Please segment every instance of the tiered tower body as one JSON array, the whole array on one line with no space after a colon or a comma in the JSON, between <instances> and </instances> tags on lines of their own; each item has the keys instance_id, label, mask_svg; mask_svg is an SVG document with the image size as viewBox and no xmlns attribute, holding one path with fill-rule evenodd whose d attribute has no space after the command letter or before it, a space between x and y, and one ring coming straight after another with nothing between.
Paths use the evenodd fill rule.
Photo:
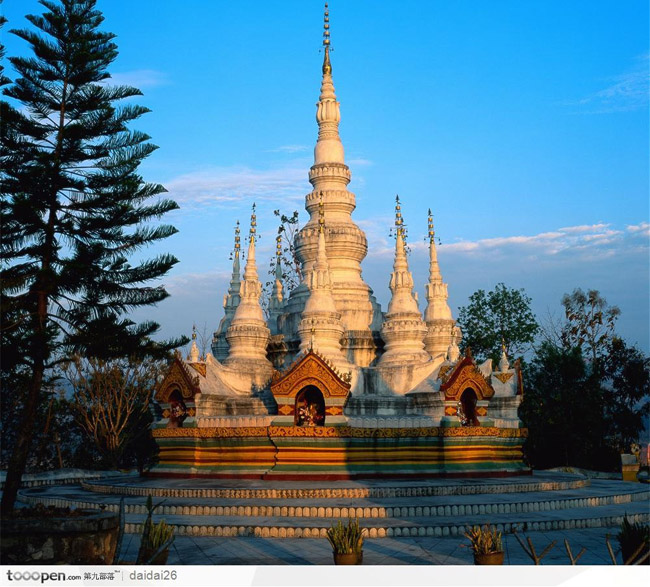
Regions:
<instances>
[{"instance_id":1,"label":"tiered tower body","mask_svg":"<svg viewBox=\"0 0 650 587\"><path fill-rule=\"evenodd\" d=\"M450 308L447 302L448 297L447 284L443 282L438 262L435 241L435 234L431 210L428 211L429 262L429 279L426 285L426 298L428 303L424 315L427 331L424 341L426 351L433 357L445 354L451 342L455 325Z\"/></svg>"},{"instance_id":2,"label":"tiered tower body","mask_svg":"<svg viewBox=\"0 0 650 587\"><path fill-rule=\"evenodd\" d=\"M344 328L343 347L348 360L360 366L368 366L377 358L381 345L379 334L382 319L381 310L370 287L362 279L361 263L368 251L366 235L352 220L351 214L355 207L355 195L347 189L351 176L349 167L345 163L343 146L339 135L340 105L335 95L329 51L329 31L328 16L326 12L326 22L321 90L316 115L319 130L314 155L314 163L309 172L309 180L314 189L306 197L306 209L310 216L309 220L299 232L295 241L296 252L301 264L303 276L312 270L318 254L319 227L318 220L319 201L323 203L327 226L324 234L333 296ZM309 292L306 284L302 284L291 292L287 306L287 313L281 323L286 342L290 345L298 342L297 331Z\"/></svg>"}]
</instances>

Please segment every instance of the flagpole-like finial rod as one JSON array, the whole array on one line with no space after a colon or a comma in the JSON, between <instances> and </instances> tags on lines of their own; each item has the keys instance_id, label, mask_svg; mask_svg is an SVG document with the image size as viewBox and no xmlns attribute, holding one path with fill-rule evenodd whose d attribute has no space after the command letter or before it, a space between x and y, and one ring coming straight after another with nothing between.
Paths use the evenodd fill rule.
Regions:
<instances>
[{"instance_id":1,"label":"flagpole-like finial rod","mask_svg":"<svg viewBox=\"0 0 650 587\"><path fill-rule=\"evenodd\" d=\"M235 253L239 251L241 247L240 240L240 225L239 220L236 221L235 232L235 246L234 244Z\"/></svg>"},{"instance_id":2,"label":"flagpole-like finial rod","mask_svg":"<svg viewBox=\"0 0 650 587\"><path fill-rule=\"evenodd\" d=\"M324 51L323 74L331 74L332 70L329 54L330 46L330 33L329 14L328 3L325 3L324 16L324 22L323 43Z\"/></svg>"},{"instance_id":3,"label":"flagpole-like finial rod","mask_svg":"<svg viewBox=\"0 0 650 587\"><path fill-rule=\"evenodd\" d=\"M192 331L192 340L194 341L197 339L196 324L193 324Z\"/></svg>"},{"instance_id":4,"label":"flagpole-like finial rod","mask_svg":"<svg viewBox=\"0 0 650 587\"><path fill-rule=\"evenodd\" d=\"M257 224L256 215L256 205L254 202L252 206L252 211L250 225L250 232L249 230L250 239L255 240L256 240L256 228Z\"/></svg>"},{"instance_id":5,"label":"flagpole-like finial rod","mask_svg":"<svg viewBox=\"0 0 650 587\"><path fill-rule=\"evenodd\" d=\"M430 242L433 243L434 241L435 234L433 222L433 218L432 214L431 209L428 209L428 237Z\"/></svg>"},{"instance_id":6,"label":"flagpole-like finial rod","mask_svg":"<svg viewBox=\"0 0 650 587\"><path fill-rule=\"evenodd\" d=\"M399 195L396 195L395 218L396 236L402 235L403 237L404 231L403 224L403 220L401 212L401 207L400 202Z\"/></svg>"}]
</instances>

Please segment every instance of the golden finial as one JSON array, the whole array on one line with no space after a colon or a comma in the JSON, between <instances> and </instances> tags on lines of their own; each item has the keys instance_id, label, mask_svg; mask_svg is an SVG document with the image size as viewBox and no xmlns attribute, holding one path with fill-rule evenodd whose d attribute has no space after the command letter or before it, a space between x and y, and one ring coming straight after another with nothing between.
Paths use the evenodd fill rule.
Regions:
<instances>
[{"instance_id":1,"label":"golden finial","mask_svg":"<svg viewBox=\"0 0 650 587\"><path fill-rule=\"evenodd\" d=\"M324 219L324 211L323 194L321 190L320 194L319 209L319 233L323 233L325 220Z\"/></svg>"},{"instance_id":2,"label":"golden finial","mask_svg":"<svg viewBox=\"0 0 650 587\"><path fill-rule=\"evenodd\" d=\"M506 351L506 345L504 337L502 335L501 340L502 351L505 355Z\"/></svg>"},{"instance_id":3,"label":"golden finial","mask_svg":"<svg viewBox=\"0 0 650 587\"><path fill-rule=\"evenodd\" d=\"M330 44L330 32L328 3L325 3L324 18L323 46L324 48L324 56L323 69L322 67L323 74L331 74L332 69L329 56Z\"/></svg>"},{"instance_id":4,"label":"golden finial","mask_svg":"<svg viewBox=\"0 0 650 587\"><path fill-rule=\"evenodd\" d=\"M279 233L276 238L276 256L279 260L282 255L282 237Z\"/></svg>"},{"instance_id":5,"label":"golden finial","mask_svg":"<svg viewBox=\"0 0 650 587\"><path fill-rule=\"evenodd\" d=\"M193 324L192 331L192 340L194 341L197 339L196 326L197 325Z\"/></svg>"},{"instance_id":6,"label":"golden finial","mask_svg":"<svg viewBox=\"0 0 650 587\"><path fill-rule=\"evenodd\" d=\"M396 215L395 221L396 231L396 236L402 235L403 237L404 231L403 224L403 220L401 212L401 207L399 197L400 196L396 195L395 215Z\"/></svg>"},{"instance_id":7,"label":"golden finial","mask_svg":"<svg viewBox=\"0 0 650 587\"><path fill-rule=\"evenodd\" d=\"M432 214L431 209L428 209L428 236L430 243L433 243L434 241L435 234L433 222L433 218Z\"/></svg>"},{"instance_id":8,"label":"golden finial","mask_svg":"<svg viewBox=\"0 0 650 587\"><path fill-rule=\"evenodd\" d=\"M240 225L239 220L236 221L235 234L235 252L238 252L240 249Z\"/></svg>"},{"instance_id":9,"label":"golden finial","mask_svg":"<svg viewBox=\"0 0 650 587\"><path fill-rule=\"evenodd\" d=\"M252 208L251 220L250 231L250 238L254 240L255 240L256 236L256 224L257 226L256 217L256 205L257 204L253 203Z\"/></svg>"}]
</instances>

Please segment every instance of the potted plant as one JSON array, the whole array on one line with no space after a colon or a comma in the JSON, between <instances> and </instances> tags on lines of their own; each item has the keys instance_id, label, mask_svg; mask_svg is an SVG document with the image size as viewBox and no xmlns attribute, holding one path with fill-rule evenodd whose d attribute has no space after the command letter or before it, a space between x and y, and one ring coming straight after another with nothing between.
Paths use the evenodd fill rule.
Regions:
<instances>
[{"instance_id":1,"label":"potted plant","mask_svg":"<svg viewBox=\"0 0 650 587\"><path fill-rule=\"evenodd\" d=\"M334 564L338 565L355 565L362 564L363 554L362 550L365 530L360 528L358 518L350 518L345 526L340 520L334 525L327 530L327 538L333 549Z\"/></svg>"},{"instance_id":2,"label":"potted plant","mask_svg":"<svg viewBox=\"0 0 650 587\"><path fill-rule=\"evenodd\" d=\"M474 555L474 564L479 565L503 565L504 553L502 543L502 534L493 526L487 524L483 526L474 526L466 530L465 535L470 541L470 546Z\"/></svg>"},{"instance_id":3,"label":"potted plant","mask_svg":"<svg viewBox=\"0 0 650 587\"><path fill-rule=\"evenodd\" d=\"M173 541L174 526L170 526L163 520L154 525L152 518L154 510L165 502L161 502L154 506L152 500L151 496L148 496L146 505L148 513L143 526L143 530L140 547L138 553L136 564L153 564L162 565L166 564L169 553L169 548Z\"/></svg>"},{"instance_id":4,"label":"potted plant","mask_svg":"<svg viewBox=\"0 0 650 587\"><path fill-rule=\"evenodd\" d=\"M650 547L650 526L636 522L631 524L626 515L625 516L617 537L621 551L623 562L625 564L635 561L647 554ZM646 557L642 564L650 564L650 557ZM645 544L645 548L641 547ZM634 561L629 560L634 558Z\"/></svg>"}]
</instances>

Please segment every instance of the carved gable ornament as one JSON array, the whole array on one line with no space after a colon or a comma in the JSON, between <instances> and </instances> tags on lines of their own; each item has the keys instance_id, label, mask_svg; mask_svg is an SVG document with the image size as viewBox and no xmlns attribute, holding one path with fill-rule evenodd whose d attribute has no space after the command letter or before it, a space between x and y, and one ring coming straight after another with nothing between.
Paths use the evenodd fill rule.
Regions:
<instances>
[{"instance_id":1,"label":"carved gable ornament","mask_svg":"<svg viewBox=\"0 0 650 587\"><path fill-rule=\"evenodd\" d=\"M471 388L476 394L478 400L490 399L494 394L494 389L480 372L476 365L472 356L468 353L454 368L445 381L440 387L440 391L444 392L445 396L445 400L452 400L457 401L466 389Z\"/></svg>"},{"instance_id":2,"label":"carved gable ornament","mask_svg":"<svg viewBox=\"0 0 650 587\"><path fill-rule=\"evenodd\" d=\"M191 371L181 358L176 356L167 373L163 380L159 385L154 395L155 400L160 403L169 403L169 397L174 391L179 390L184 400L192 401L195 395L200 393L199 376L195 371Z\"/></svg>"},{"instance_id":3,"label":"carved gable ornament","mask_svg":"<svg viewBox=\"0 0 650 587\"><path fill-rule=\"evenodd\" d=\"M345 381L342 376L321 357L313 351L309 351L304 357L299 360L285 373L277 375L271 384L271 391L274 397L293 398L303 389L308 386L314 386L320 390L325 400L334 397L346 397L350 390L350 383Z\"/></svg>"}]
</instances>

